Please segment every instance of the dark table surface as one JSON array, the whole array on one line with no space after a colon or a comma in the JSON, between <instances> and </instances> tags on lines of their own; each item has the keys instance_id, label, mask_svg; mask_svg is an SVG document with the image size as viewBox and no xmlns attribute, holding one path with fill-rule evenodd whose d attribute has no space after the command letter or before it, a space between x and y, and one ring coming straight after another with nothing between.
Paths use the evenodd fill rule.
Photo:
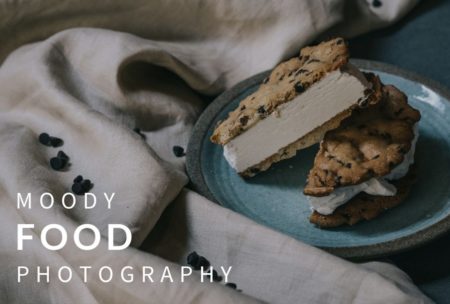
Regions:
<instances>
[{"instance_id":1,"label":"dark table surface","mask_svg":"<svg viewBox=\"0 0 450 304\"><path fill-rule=\"evenodd\" d=\"M370 59L388 63L417 73L437 81L450 88L450 0L422 0L416 8L406 17L394 26L373 32L350 41L351 55L354 58ZM410 275L416 284L429 296L438 303L450 303L450 233L421 247L388 258Z\"/></svg>"}]
</instances>

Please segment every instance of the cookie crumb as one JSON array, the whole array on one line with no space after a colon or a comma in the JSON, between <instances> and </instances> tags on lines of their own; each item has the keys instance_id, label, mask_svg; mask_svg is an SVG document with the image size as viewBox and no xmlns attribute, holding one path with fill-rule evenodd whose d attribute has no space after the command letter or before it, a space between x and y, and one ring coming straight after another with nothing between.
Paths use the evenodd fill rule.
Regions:
<instances>
[{"instance_id":1,"label":"cookie crumb","mask_svg":"<svg viewBox=\"0 0 450 304\"><path fill-rule=\"evenodd\" d=\"M176 157L181 157L185 156L184 148L180 147L182 146L173 146L173 152Z\"/></svg>"}]
</instances>

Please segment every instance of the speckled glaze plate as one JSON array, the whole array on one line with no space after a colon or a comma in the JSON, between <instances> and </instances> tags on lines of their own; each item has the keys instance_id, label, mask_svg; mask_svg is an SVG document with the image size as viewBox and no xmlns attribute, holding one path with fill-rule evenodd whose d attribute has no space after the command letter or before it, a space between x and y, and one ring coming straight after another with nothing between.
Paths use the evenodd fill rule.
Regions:
<instances>
[{"instance_id":1,"label":"speckled glaze plate","mask_svg":"<svg viewBox=\"0 0 450 304\"><path fill-rule=\"evenodd\" d=\"M308 218L310 211L306 198L302 192L307 174L313 163L314 156L318 149L317 145L297 153L296 157L276 164L266 171L249 180L245 180L238 176L224 159L222 147L211 143L209 138L218 120L224 119L229 111L235 108L242 99L256 90L261 82L270 72L264 72L240 83L217 98L203 113L196 124L187 151L187 168L192 187L210 199L245 216L311 245L319 247L339 256L357 259L379 257L408 249L425 243L450 230L450 93L438 84L414 74L386 64L362 60L353 60L353 63L363 70L377 73L385 84L393 84L408 95L410 104L421 111L420 134L416 150L416 159L418 179L409 196L402 204L371 221L359 223L353 226L325 230L320 229L309 223Z\"/></svg>"}]
</instances>

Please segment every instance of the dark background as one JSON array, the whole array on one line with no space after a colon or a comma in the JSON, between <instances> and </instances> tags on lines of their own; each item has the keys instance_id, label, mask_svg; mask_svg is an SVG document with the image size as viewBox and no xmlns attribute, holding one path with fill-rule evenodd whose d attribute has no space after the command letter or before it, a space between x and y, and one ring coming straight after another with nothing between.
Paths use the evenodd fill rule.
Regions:
<instances>
[{"instance_id":1,"label":"dark background","mask_svg":"<svg viewBox=\"0 0 450 304\"><path fill-rule=\"evenodd\" d=\"M450 0L422 0L416 8L407 16L394 26L365 35L350 41L351 57L356 58L375 60L392 64L401 68L415 72L423 76L433 79L450 88ZM450 303L450 232L445 236L419 248L389 257L390 260L410 275L416 284L429 296L438 303Z\"/></svg>"}]
</instances>

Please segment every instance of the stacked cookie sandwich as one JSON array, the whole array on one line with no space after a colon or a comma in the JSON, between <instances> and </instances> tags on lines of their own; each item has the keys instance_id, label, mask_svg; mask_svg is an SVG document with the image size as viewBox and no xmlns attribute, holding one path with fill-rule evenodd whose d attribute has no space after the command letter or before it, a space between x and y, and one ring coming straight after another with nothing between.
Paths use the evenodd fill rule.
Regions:
<instances>
[{"instance_id":1,"label":"stacked cookie sandwich","mask_svg":"<svg viewBox=\"0 0 450 304\"><path fill-rule=\"evenodd\" d=\"M310 221L321 227L334 227L346 224L352 225L362 220L369 220L374 218L384 211L397 205L402 202L408 193L414 178L410 167L414 162L414 155L418 134L418 122L420 118L420 113L408 104L406 95L393 86L383 86L383 98L379 103L368 108L355 110L352 116L342 122L340 127L327 133L321 143L312 168L309 174L307 183L304 189L313 210Z\"/></svg>"},{"instance_id":2,"label":"stacked cookie sandwich","mask_svg":"<svg viewBox=\"0 0 450 304\"><path fill-rule=\"evenodd\" d=\"M375 77L366 78L361 72L349 63L348 49L343 39L337 38L312 47L303 48L298 56L278 65L261 85L258 90L244 99L235 110L230 113L227 119L220 123L211 137L212 142L223 145L225 158L234 169L243 177L250 177L261 171L266 170L274 163L294 156L297 151L319 142L327 131L338 127L341 121L351 115L353 109L378 102L382 93L377 90L379 80Z\"/></svg>"}]
</instances>

